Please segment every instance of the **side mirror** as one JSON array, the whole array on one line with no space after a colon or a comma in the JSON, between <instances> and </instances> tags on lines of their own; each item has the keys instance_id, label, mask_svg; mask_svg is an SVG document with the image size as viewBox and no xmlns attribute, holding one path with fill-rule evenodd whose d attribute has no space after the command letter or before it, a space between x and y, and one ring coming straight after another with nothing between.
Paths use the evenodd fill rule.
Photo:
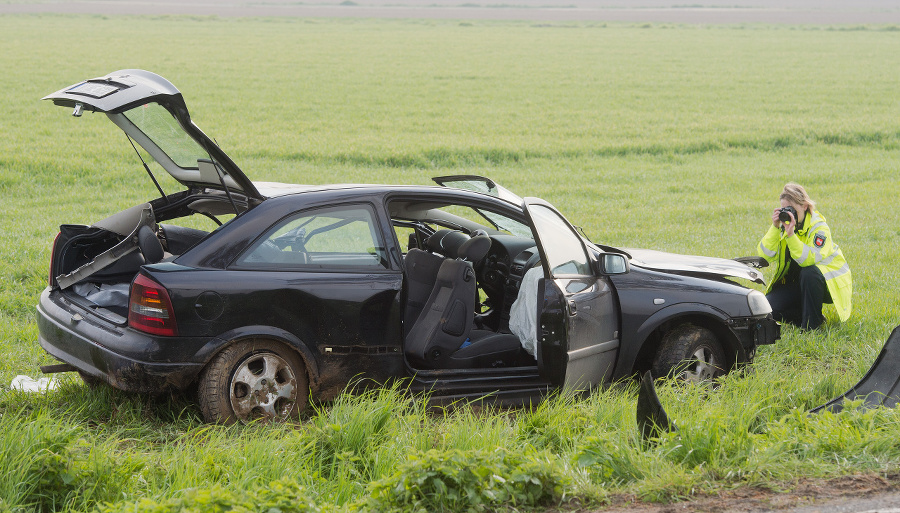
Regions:
<instances>
[{"instance_id":1,"label":"side mirror","mask_svg":"<svg viewBox=\"0 0 900 513\"><path fill-rule=\"evenodd\" d=\"M625 274L630 271L630 265L626 256L618 253L604 253L599 256L596 264L599 275L612 275Z\"/></svg>"}]
</instances>

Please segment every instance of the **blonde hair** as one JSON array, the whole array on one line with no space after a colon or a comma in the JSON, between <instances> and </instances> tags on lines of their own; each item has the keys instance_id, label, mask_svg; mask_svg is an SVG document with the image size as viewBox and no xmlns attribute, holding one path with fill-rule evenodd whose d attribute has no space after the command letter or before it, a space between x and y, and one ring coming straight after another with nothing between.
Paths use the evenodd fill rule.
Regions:
<instances>
[{"instance_id":1,"label":"blonde hair","mask_svg":"<svg viewBox=\"0 0 900 513\"><path fill-rule=\"evenodd\" d=\"M800 205L808 205L807 210L814 211L816 206L814 201L810 197L806 191L801 185L792 182L785 185L779 199L786 199Z\"/></svg>"}]
</instances>

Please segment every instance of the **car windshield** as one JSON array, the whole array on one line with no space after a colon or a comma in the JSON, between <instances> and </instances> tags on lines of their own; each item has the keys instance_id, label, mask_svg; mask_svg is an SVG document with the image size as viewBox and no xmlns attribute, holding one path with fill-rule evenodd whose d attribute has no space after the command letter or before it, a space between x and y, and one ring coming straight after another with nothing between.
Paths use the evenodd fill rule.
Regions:
<instances>
[{"instance_id":1,"label":"car windshield","mask_svg":"<svg viewBox=\"0 0 900 513\"><path fill-rule=\"evenodd\" d=\"M507 232L516 236L532 238L531 229L526 225L499 214L481 209L473 209L495 227L499 231Z\"/></svg>"},{"instance_id":2,"label":"car windshield","mask_svg":"<svg viewBox=\"0 0 900 513\"><path fill-rule=\"evenodd\" d=\"M533 237L530 227L520 222L495 212L472 206L455 204L454 205L432 206L425 216L419 219L445 227L458 229L463 228L469 231L477 229L484 229L529 238Z\"/></svg>"},{"instance_id":3,"label":"car windshield","mask_svg":"<svg viewBox=\"0 0 900 513\"><path fill-rule=\"evenodd\" d=\"M148 103L127 111L123 114L148 137L180 167L187 169L196 169L198 158L208 158L207 152L193 139L187 134L178 122L166 108L157 103Z\"/></svg>"}]
</instances>

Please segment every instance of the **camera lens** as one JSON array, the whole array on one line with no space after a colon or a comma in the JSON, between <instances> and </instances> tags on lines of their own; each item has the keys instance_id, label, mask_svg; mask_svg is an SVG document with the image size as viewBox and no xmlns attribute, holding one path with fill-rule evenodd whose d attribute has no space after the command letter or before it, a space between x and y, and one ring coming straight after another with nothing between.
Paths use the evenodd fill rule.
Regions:
<instances>
[{"instance_id":1,"label":"camera lens","mask_svg":"<svg viewBox=\"0 0 900 513\"><path fill-rule=\"evenodd\" d=\"M791 222L791 213L796 220L797 215L796 211L792 206L788 206L780 209L779 216L779 220L784 223L788 223Z\"/></svg>"}]
</instances>

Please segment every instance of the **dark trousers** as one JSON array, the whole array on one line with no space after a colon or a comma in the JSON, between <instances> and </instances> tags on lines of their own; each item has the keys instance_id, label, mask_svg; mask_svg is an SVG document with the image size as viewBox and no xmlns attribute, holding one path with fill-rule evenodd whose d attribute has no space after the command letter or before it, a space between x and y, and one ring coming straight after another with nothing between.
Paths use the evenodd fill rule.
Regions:
<instances>
[{"instance_id":1,"label":"dark trousers","mask_svg":"<svg viewBox=\"0 0 900 513\"><path fill-rule=\"evenodd\" d=\"M825 320L822 314L822 307L826 299L830 302L825 279L820 270L814 265L803 267L786 283L777 283L766 297L772 307L774 319L796 325L805 330L817 329Z\"/></svg>"}]
</instances>

